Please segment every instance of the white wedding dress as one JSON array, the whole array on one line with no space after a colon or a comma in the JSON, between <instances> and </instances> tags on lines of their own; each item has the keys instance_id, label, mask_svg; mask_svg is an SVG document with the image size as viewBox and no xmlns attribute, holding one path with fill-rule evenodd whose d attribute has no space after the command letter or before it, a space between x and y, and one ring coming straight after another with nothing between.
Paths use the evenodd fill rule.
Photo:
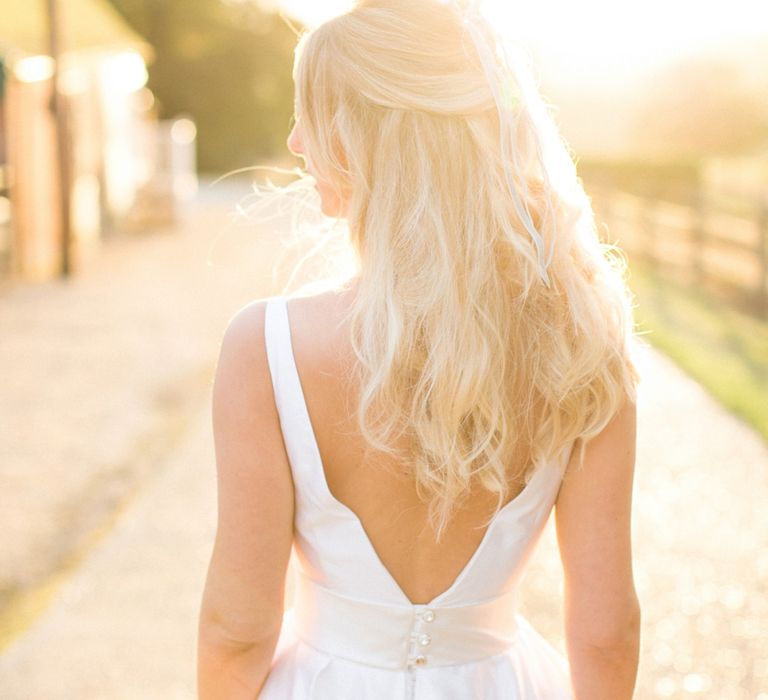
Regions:
<instances>
[{"instance_id":1,"label":"white wedding dress","mask_svg":"<svg viewBox=\"0 0 768 700\"><path fill-rule=\"evenodd\" d=\"M516 612L516 591L526 563L552 510L570 450L564 451L559 460L536 471L524 490L495 516L473 556L450 587L427 604L411 604L378 557L355 513L330 494L292 351L286 297L273 297L267 301L265 331L268 360L286 449L291 465L295 489L295 552L298 568L294 607L286 612L272 668L259 699L273 700L572 700L567 661Z\"/></svg>"}]
</instances>

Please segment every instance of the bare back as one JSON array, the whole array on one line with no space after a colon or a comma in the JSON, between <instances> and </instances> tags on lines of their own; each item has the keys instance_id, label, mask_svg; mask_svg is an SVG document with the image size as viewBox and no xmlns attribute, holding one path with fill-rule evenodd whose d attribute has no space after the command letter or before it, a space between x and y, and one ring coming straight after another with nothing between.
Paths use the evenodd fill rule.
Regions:
<instances>
[{"instance_id":1,"label":"bare back","mask_svg":"<svg viewBox=\"0 0 768 700\"><path fill-rule=\"evenodd\" d=\"M340 293L330 292L315 296L290 299L288 309L294 355L309 414L322 459L326 480L333 496L356 514L380 560L412 603L428 602L450 587L481 543L496 502L494 496L479 489L467 498L448 525L439 544L428 523L427 506L417 496L414 478L408 473L407 464L400 464L391 456L370 448L357 427L355 409L359 387L349 385L349 364L357 361L352 350L347 323L340 325L355 292L351 290ZM510 494L510 500L518 495L520 487Z\"/></svg>"}]
</instances>

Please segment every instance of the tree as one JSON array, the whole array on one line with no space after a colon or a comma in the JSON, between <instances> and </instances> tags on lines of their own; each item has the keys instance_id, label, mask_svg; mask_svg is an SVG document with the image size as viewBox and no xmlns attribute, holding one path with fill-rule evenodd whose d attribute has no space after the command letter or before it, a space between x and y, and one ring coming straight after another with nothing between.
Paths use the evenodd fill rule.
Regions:
<instances>
[{"instance_id":1,"label":"tree","mask_svg":"<svg viewBox=\"0 0 768 700\"><path fill-rule=\"evenodd\" d=\"M258 160L284 154L293 106L291 67L296 38L293 32L277 14L265 11L253 3L236 3L219 0L109 0L125 18L154 48L156 57L149 69L149 86L158 100L161 118L187 113L194 119L198 128L198 162L202 171L219 172L249 166Z\"/></svg>"}]
</instances>

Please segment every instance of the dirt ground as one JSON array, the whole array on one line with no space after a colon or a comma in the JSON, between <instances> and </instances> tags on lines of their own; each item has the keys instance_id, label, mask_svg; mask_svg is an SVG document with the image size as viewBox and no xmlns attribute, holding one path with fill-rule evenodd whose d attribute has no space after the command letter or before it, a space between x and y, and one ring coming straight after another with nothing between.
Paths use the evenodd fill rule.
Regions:
<instances>
[{"instance_id":1,"label":"dirt ground","mask_svg":"<svg viewBox=\"0 0 768 700\"><path fill-rule=\"evenodd\" d=\"M105 243L97 264L70 281L13 286L0 292L0 361L4 367L0 405L0 487L5 496L0 515L0 604L5 612L0 669L0 696L8 700L193 698L196 615L212 541L215 518L215 477L209 415L209 393L218 345L227 320L247 301L280 292L281 277L272 279L272 261L281 243L275 229L232 225L231 209L245 191L241 184L205 188L177 229L142 235L119 234ZM768 447L752 430L723 410L704 390L657 352L648 349L642 359L634 528L636 578L643 608L643 645L637 698L716 698L720 700L768 700ZM562 648L559 562L550 527L525 581L522 609L536 627Z\"/></svg>"}]
</instances>

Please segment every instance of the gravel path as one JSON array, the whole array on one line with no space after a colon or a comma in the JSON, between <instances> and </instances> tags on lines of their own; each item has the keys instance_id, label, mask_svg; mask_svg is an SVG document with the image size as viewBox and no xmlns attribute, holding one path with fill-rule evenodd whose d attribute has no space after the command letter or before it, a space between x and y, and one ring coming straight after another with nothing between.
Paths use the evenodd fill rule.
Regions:
<instances>
[{"instance_id":1,"label":"gravel path","mask_svg":"<svg viewBox=\"0 0 768 700\"><path fill-rule=\"evenodd\" d=\"M641 661L636 698L703 698L721 700L768 700L768 473L768 444L753 430L724 410L703 388L678 369L669 359L650 349L643 355L638 404L638 439L633 520L636 582L643 612ZM560 609L553 615L550 600L559 593L562 579L551 527L527 577L526 611L533 622L563 649Z\"/></svg>"},{"instance_id":2,"label":"gravel path","mask_svg":"<svg viewBox=\"0 0 768 700\"><path fill-rule=\"evenodd\" d=\"M71 562L89 544L92 533L108 521L112 512L151 477L160 458L173 449L188 427L190 402L206 395L223 328L239 305L270 292L268 267L276 242L251 229L231 225L228 213L245 190L243 184L225 184L206 189L177 228L139 235L116 234L105 242L95 264L69 280L37 284L17 284L0 289L0 365L3 377L0 398L0 492L13 495L0 510L0 608Z\"/></svg>"},{"instance_id":3,"label":"gravel path","mask_svg":"<svg viewBox=\"0 0 768 700\"><path fill-rule=\"evenodd\" d=\"M225 203L237 200L235 189L220 188L201 197L182 230L141 237L117 237L106 244L98 267L70 282L16 287L0 295L0 360L4 369L0 419L0 489L13 496L0 511L3 545L0 551L0 592L6 604L69 563L71 571L55 586L49 607L0 654L0 696L6 700L96 700L193 698L196 614L212 541L215 518L215 477L209 417L210 380L221 334L230 315L249 299L276 293L268 268L278 241L263 232L228 228ZM642 359L635 513L636 576L643 609L643 649L637 698L768 699L768 447L757 434L722 409L705 391L657 352L648 349ZM524 587L523 610L549 639L562 646L559 566L551 527L532 565ZM100 527L103 535L95 542L91 533Z\"/></svg>"}]
</instances>

